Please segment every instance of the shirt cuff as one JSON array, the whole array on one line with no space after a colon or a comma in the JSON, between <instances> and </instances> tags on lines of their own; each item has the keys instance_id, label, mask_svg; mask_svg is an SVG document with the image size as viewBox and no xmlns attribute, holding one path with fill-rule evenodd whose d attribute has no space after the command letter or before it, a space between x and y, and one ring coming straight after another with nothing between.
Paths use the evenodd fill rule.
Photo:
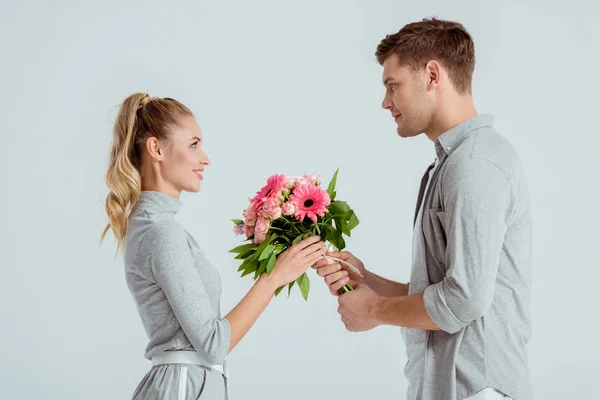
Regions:
<instances>
[{"instance_id":1,"label":"shirt cuff","mask_svg":"<svg viewBox=\"0 0 600 400\"><path fill-rule=\"evenodd\" d=\"M442 330L448 333L452 334L457 332L464 328L467 324L457 318L453 312L449 307L444 296L443 286L444 282L441 282L427 287L424 292L424 305L427 312L434 323Z\"/></svg>"}]
</instances>

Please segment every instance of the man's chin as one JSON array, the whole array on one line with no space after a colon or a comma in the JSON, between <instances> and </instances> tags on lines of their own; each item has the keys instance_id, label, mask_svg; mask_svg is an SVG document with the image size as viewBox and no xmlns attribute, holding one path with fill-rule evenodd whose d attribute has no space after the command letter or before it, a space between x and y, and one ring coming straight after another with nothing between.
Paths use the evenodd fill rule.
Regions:
<instances>
[{"instance_id":1,"label":"man's chin","mask_svg":"<svg viewBox=\"0 0 600 400\"><path fill-rule=\"evenodd\" d=\"M409 132L399 129L397 129L397 135L403 138L408 138L413 137L418 135L418 133Z\"/></svg>"}]
</instances>

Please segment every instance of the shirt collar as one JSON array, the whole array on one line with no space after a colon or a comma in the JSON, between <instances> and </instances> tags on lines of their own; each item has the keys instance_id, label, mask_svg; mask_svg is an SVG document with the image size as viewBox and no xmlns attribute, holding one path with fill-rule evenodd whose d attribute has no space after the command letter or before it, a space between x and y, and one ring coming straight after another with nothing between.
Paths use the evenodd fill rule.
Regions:
<instances>
[{"instance_id":1,"label":"shirt collar","mask_svg":"<svg viewBox=\"0 0 600 400\"><path fill-rule=\"evenodd\" d=\"M471 132L482 127L492 127L493 125L494 116L490 114L480 114L465 121L455 127L448 130L441 135L435 143L435 148L438 159L440 159L451 154L454 150L470 132Z\"/></svg>"},{"instance_id":2,"label":"shirt collar","mask_svg":"<svg viewBox=\"0 0 600 400\"><path fill-rule=\"evenodd\" d=\"M135 207L140 210L147 211L153 213L157 213L176 214L179 210L181 206L181 201L171 196L161 192L155 191L142 191Z\"/></svg>"}]
</instances>

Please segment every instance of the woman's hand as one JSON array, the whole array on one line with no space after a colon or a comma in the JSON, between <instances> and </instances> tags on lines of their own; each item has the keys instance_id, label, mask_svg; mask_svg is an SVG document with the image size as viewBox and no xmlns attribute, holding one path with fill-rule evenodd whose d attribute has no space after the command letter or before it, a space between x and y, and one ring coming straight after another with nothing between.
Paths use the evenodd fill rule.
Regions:
<instances>
[{"instance_id":1,"label":"woman's hand","mask_svg":"<svg viewBox=\"0 0 600 400\"><path fill-rule=\"evenodd\" d=\"M289 249L279 255L275 267L269 276L273 281L277 288L290 283L297 279L320 258L325 254L326 250L325 244L319 236L311 236L290 247Z\"/></svg>"}]
</instances>

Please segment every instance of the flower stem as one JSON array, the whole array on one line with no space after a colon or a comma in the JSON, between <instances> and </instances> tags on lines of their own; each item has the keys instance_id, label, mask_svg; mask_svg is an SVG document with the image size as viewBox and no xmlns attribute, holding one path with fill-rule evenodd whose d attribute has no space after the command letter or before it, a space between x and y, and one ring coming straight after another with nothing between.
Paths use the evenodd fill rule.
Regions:
<instances>
[{"instance_id":1,"label":"flower stem","mask_svg":"<svg viewBox=\"0 0 600 400\"><path fill-rule=\"evenodd\" d=\"M350 283L348 283L343 287L340 289L339 289L338 293L341 295L347 292L351 291L355 290L354 289Z\"/></svg>"}]
</instances>

